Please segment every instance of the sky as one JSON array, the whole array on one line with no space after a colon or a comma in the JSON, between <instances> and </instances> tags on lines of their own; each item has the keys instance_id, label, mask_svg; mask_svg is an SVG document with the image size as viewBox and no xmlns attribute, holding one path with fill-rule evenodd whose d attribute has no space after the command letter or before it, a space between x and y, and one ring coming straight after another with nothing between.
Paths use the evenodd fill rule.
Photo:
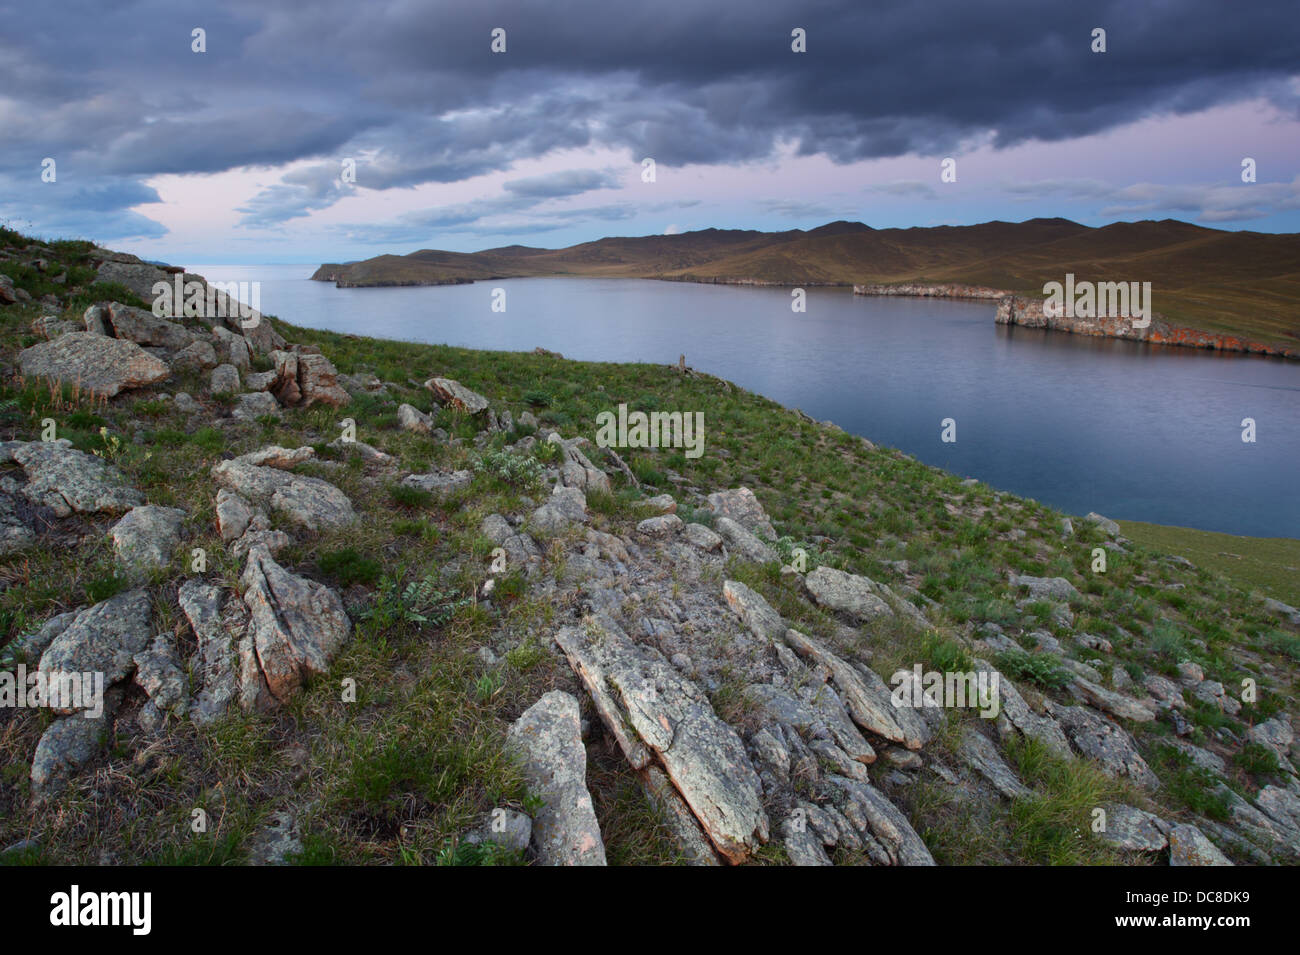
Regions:
<instances>
[{"instance_id":1,"label":"sky","mask_svg":"<svg viewBox=\"0 0 1300 955\"><path fill-rule=\"evenodd\" d=\"M1294 0L1121 0L870 0L642 0L419 2L415 0L321 0L313 3L163 0L24 3L0 0L0 223L48 238L81 237L152 259L190 264L337 262L428 248L470 251L517 243L554 248L608 236L671 233L707 228L808 229L841 218L884 229L1062 216L1088 225L1171 217L1219 229L1300 232L1300 13ZM1245 160L1253 160L1254 182L1242 181Z\"/></svg>"}]
</instances>

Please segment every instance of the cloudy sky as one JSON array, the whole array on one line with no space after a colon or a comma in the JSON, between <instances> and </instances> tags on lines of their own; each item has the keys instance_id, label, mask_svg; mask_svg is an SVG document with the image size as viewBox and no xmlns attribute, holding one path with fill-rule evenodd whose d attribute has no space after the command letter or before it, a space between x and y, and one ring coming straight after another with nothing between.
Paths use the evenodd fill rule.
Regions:
<instances>
[{"instance_id":1,"label":"cloudy sky","mask_svg":"<svg viewBox=\"0 0 1300 955\"><path fill-rule=\"evenodd\" d=\"M427 2L416 0L320 0L314 3L159 0L25 3L0 0L0 222L49 237L79 236L155 258L184 263L337 261L424 248L472 250L514 243L556 247L609 235L639 235L707 228L793 229L849 218L878 227L960 224L1061 215L1085 223L1172 217L1225 229L1300 232L1300 21L1294 0L1115 0L871 0L611 0ZM956 182L941 182L941 161L955 158ZM1255 159L1257 182L1242 182L1242 160ZM1105 28L1106 53L1091 51L1096 27ZM806 31L806 53L791 50L794 29ZM206 52L194 52L194 29L205 30ZM654 182L642 181L645 158L655 160ZM497 28L505 30L505 52L491 50Z\"/></svg>"}]
</instances>

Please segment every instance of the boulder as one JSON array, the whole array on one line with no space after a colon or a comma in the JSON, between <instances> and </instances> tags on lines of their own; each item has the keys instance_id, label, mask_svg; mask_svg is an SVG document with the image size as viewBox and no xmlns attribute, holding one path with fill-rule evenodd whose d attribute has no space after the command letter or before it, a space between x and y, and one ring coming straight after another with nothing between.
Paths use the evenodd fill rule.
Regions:
<instances>
[{"instance_id":1,"label":"boulder","mask_svg":"<svg viewBox=\"0 0 1300 955\"><path fill-rule=\"evenodd\" d=\"M594 491L610 494L611 488L609 477L592 463L580 449L581 439L563 440L555 432L548 437L549 442L560 446L562 455L561 468L561 481L565 486L579 489L585 494Z\"/></svg>"},{"instance_id":2,"label":"boulder","mask_svg":"<svg viewBox=\"0 0 1300 955\"><path fill-rule=\"evenodd\" d=\"M182 325L154 315L151 311L113 302L91 305L84 314L83 320L86 331L111 337L131 341L142 346L155 346L171 351L180 351L195 342L195 335Z\"/></svg>"},{"instance_id":3,"label":"boulder","mask_svg":"<svg viewBox=\"0 0 1300 955\"><path fill-rule=\"evenodd\" d=\"M667 514L640 521L637 525L637 533L650 538L662 539L674 536L683 526L683 522L674 514Z\"/></svg>"},{"instance_id":4,"label":"boulder","mask_svg":"<svg viewBox=\"0 0 1300 955\"><path fill-rule=\"evenodd\" d=\"M1069 687L1071 693L1078 699L1115 717L1140 722L1151 722L1157 717L1154 708L1129 696L1107 690L1082 677L1076 677Z\"/></svg>"},{"instance_id":5,"label":"boulder","mask_svg":"<svg viewBox=\"0 0 1300 955\"><path fill-rule=\"evenodd\" d=\"M279 565L264 548L256 547L250 550L241 583L250 617L248 636L252 638L259 667L270 693L281 703L286 702L310 676L326 673L332 659L350 635L351 625L338 594L322 584L296 576Z\"/></svg>"},{"instance_id":6,"label":"boulder","mask_svg":"<svg viewBox=\"0 0 1300 955\"><path fill-rule=\"evenodd\" d=\"M1090 512L1083 519L1098 527L1107 535L1112 538L1117 538L1120 534L1120 527L1116 522L1094 512Z\"/></svg>"},{"instance_id":7,"label":"boulder","mask_svg":"<svg viewBox=\"0 0 1300 955\"><path fill-rule=\"evenodd\" d=\"M1054 600L1064 602L1081 599L1080 593L1069 581L1062 577L1046 578L1017 575L1013 573L1010 577L1009 582L1012 587L1022 586L1028 589L1031 598L1037 600Z\"/></svg>"},{"instance_id":8,"label":"boulder","mask_svg":"<svg viewBox=\"0 0 1300 955\"><path fill-rule=\"evenodd\" d=\"M704 525L692 522L685 525L684 530L684 535L691 544L707 552L715 552L721 550L724 541L720 536Z\"/></svg>"},{"instance_id":9,"label":"boulder","mask_svg":"<svg viewBox=\"0 0 1300 955\"><path fill-rule=\"evenodd\" d=\"M582 491L576 488L557 486L548 501L536 509L531 516L531 522L538 530L548 533L558 533L575 524L588 522L586 499Z\"/></svg>"},{"instance_id":10,"label":"boulder","mask_svg":"<svg viewBox=\"0 0 1300 955\"><path fill-rule=\"evenodd\" d=\"M151 627L152 607L148 592L142 588L114 596L83 611L53 640L41 656L39 671L48 674L68 674L101 673L106 687L124 680L134 669L134 655L145 648L154 632ZM73 707L58 707L57 712L68 713L73 711Z\"/></svg>"},{"instance_id":11,"label":"boulder","mask_svg":"<svg viewBox=\"0 0 1300 955\"><path fill-rule=\"evenodd\" d=\"M1128 851L1159 852L1168 846L1170 825L1152 813L1123 804L1111 803L1102 807L1105 812L1105 828L1098 832L1099 838L1117 847Z\"/></svg>"},{"instance_id":12,"label":"boulder","mask_svg":"<svg viewBox=\"0 0 1300 955\"><path fill-rule=\"evenodd\" d=\"M435 472L426 474L410 475L401 481L402 486L413 488L431 493L440 501L444 501L453 494L465 489L472 483L474 476L473 472L467 469L448 473Z\"/></svg>"},{"instance_id":13,"label":"boulder","mask_svg":"<svg viewBox=\"0 0 1300 955\"><path fill-rule=\"evenodd\" d=\"M992 742L973 727L966 725L963 729L958 753L969 766L989 781L999 793L1009 799L1031 798L1033 792L1023 784L1003 759Z\"/></svg>"},{"instance_id":14,"label":"boulder","mask_svg":"<svg viewBox=\"0 0 1300 955\"><path fill-rule=\"evenodd\" d=\"M209 381L209 390L211 394L216 395L240 392L241 386L239 371L233 364L227 363L219 364L212 370Z\"/></svg>"},{"instance_id":15,"label":"boulder","mask_svg":"<svg viewBox=\"0 0 1300 955\"><path fill-rule=\"evenodd\" d=\"M196 340L178 351L172 357L170 363L173 371L190 370L201 372L214 368L218 363L217 356L213 347L208 341Z\"/></svg>"},{"instance_id":16,"label":"boulder","mask_svg":"<svg viewBox=\"0 0 1300 955\"><path fill-rule=\"evenodd\" d=\"M138 573L168 566L174 551L181 539L186 512L180 509L150 505L144 505L132 509L110 529L118 562L134 573Z\"/></svg>"},{"instance_id":17,"label":"boulder","mask_svg":"<svg viewBox=\"0 0 1300 955\"><path fill-rule=\"evenodd\" d=\"M735 521L753 534L759 535L769 540L774 540L777 535L766 512L751 490L745 487L715 492L707 496L709 506L717 517L726 517Z\"/></svg>"},{"instance_id":18,"label":"boulder","mask_svg":"<svg viewBox=\"0 0 1300 955\"><path fill-rule=\"evenodd\" d=\"M578 701L568 693L551 690L519 716L508 732L508 744L522 757L525 780L530 793L543 801L532 822L531 839L536 848L538 861L543 865L606 865L603 841L590 794L585 783L586 753L581 737L581 723Z\"/></svg>"},{"instance_id":19,"label":"boulder","mask_svg":"<svg viewBox=\"0 0 1300 955\"><path fill-rule=\"evenodd\" d=\"M87 332L71 332L51 341L43 342L20 351L18 361L23 375L32 378L40 378L75 386L100 397L113 397L125 390L148 386L165 380L171 374L168 365L131 341L104 337Z\"/></svg>"},{"instance_id":20,"label":"boulder","mask_svg":"<svg viewBox=\"0 0 1300 955\"><path fill-rule=\"evenodd\" d=\"M292 523L310 530L347 526L357 519L352 503L342 491L326 481L285 471L276 467L251 464L246 458L220 462L211 471L218 485L239 494L251 502L262 505L282 514Z\"/></svg>"},{"instance_id":21,"label":"boulder","mask_svg":"<svg viewBox=\"0 0 1300 955\"><path fill-rule=\"evenodd\" d=\"M439 402L471 415L478 414L488 409L489 403L487 399L452 379L435 377L425 381L425 387L431 391Z\"/></svg>"},{"instance_id":22,"label":"boulder","mask_svg":"<svg viewBox=\"0 0 1300 955\"><path fill-rule=\"evenodd\" d=\"M408 431L420 434L428 434L432 432L434 425L433 417L406 403L399 405L397 412L399 426Z\"/></svg>"},{"instance_id":23,"label":"boulder","mask_svg":"<svg viewBox=\"0 0 1300 955\"><path fill-rule=\"evenodd\" d=\"M63 790L74 775L100 753L122 697L120 688L112 688L105 691L103 712L96 717L88 717L83 714L65 716L52 722L43 733L34 753L30 774L33 799L38 804Z\"/></svg>"}]
</instances>

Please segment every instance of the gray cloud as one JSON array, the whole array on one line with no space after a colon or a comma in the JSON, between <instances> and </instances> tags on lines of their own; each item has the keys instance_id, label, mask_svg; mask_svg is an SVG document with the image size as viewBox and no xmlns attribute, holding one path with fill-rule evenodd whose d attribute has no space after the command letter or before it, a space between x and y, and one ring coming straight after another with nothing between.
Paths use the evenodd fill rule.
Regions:
<instances>
[{"instance_id":1,"label":"gray cloud","mask_svg":"<svg viewBox=\"0 0 1300 955\"><path fill-rule=\"evenodd\" d=\"M396 0L322 0L310 8L264 0L230 0L218 9L196 0L150 0L106 5L85 0L57 7L11 3L0 6L0 167L19 188L0 199L0 214L52 217L56 208L21 173L47 154L96 187L84 193L83 222L110 222L103 197L149 177L315 161L284 176L241 208L246 227L267 228L330 206L352 190L336 181L340 159L359 156L357 189L382 190L461 181L559 150L602 146L656 159L664 173L688 163L739 163L767 159L782 143L841 162L907 154L946 155L975 140L1005 147L1031 140L1061 140L1110 129L1148 115L1185 113L1257 96L1300 118L1300 21L1290 0L1261 0L1246 10L1225 9L1219 0L1183 0L1158 5L1092 0L1053 7L1031 0L978 5L962 0L821 3L670 0L633 6L582 0L558 8L499 0L413 4ZM612 184L596 172L512 180L504 198L544 199L578 195ZM1109 53L1091 54L1088 33L1097 24L1108 29ZM791 53L788 34L795 25L808 30L808 53ZM499 25L508 31L508 53L489 52L489 31ZM206 28L208 53L191 53L189 29ZM1210 213L1248 215L1251 207L1228 204ZM497 215L529 211L502 205Z\"/></svg>"}]
</instances>

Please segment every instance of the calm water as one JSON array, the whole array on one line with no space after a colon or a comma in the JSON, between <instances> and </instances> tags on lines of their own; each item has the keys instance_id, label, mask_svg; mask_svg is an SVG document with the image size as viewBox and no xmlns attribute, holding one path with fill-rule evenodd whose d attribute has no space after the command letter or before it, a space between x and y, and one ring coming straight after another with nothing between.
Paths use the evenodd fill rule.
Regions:
<instances>
[{"instance_id":1,"label":"calm water","mask_svg":"<svg viewBox=\"0 0 1300 955\"><path fill-rule=\"evenodd\" d=\"M211 280L261 281L262 310L296 324L342 332L485 349L528 350L540 345L575 359L675 363L682 352L691 365L938 466L1079 514L1094 510L1115 518L1171 523L1239 534L1300 537L1300 363L996 327L991 304L856 297L846 290L809 290L806 314L791 313L789 291L635 280L521 279L434 288L344 289L306 279L313 269L304 266L194 267ZM1242 442L1240 421L1249 416L1257 422L1257 443ZM957 443L942 443L940 421L956 419ZM506 289L507 311L491 312L492 288Z\"/></svg>"}]
</instances>

